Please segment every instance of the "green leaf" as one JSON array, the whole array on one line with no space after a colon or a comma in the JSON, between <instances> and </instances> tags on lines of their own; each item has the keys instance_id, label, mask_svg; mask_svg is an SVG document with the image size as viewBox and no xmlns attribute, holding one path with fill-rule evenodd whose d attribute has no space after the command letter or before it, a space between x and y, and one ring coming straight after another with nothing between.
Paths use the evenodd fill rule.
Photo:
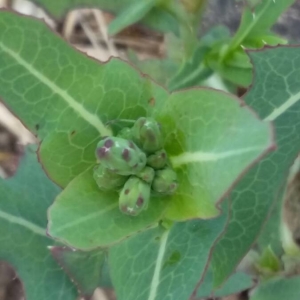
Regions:
<instances>
[{"instance_id":1,"label":"green leaf","mask_svg":"<svg viewBox=\"0 0 300 300\"><path fill-rule=\"evenodd\" d=\"M238 86L247 88L251 84L253 72L252 68L247 66L250 62L248 58L245 60L241 59L241 57L236 51L235 54L236 54L226 61L220 63L215 56L209 57L207 61L208 66L217 73L223 78Z\"/></svg>"},{"instance_id":2,"label":"green leaf","mask_svg":"<svg viewBox=\"0 0 300 300\"><path fill-rule=\"evenodd\" d=\"M217 44L212 50L209 54L206 60L208 66L213 70L220 75L225 79L233 83L238 86L247 87L251 84L253 72L252 67L250 60L248 56L243 49L239 49L235 51L228 56L226 60L222 60L223 53L226 52L226 47L222 44Z\"/></svg>"},{"instance_id":3,"label":"green leaf","mask_svg":"<svg viewBox=\"0 0 300 300\"><path fill-rule=\"evenodd\" d=\"M288 42L287 40L281 37L280 37L273 33L269 32L270 33L265 33L260 35L258 34L253 37L247 39L244 44L243 46L246 48L255 49L263 48L266 45L272 46L283 45L287 44Z\"/></svg>"},{"instance_id":4,"label":"green leaf","mask_svg":"<svg viewBox=\"0 0 300 300\"><path fill-rule=\"evenodd\" d=\"M268 246L268 247L264 249L261 256L257 262L256 266L261 273L268 275L273 274L281 270L281 264L279 259L274 252L270 246Z\"/></svg>"},{"instance_id":5,"label":"green leaf","mask_svg":"<svg viewBox=\"0 0 300 300\"><path fill-rule=\"evenodd\" d=\"M215 289L213 287L213 273L210 268L205 275L204 279L201 283L200 287L197 291L196 296L199 298L220 297L225 297L230 295L239 293L252 287L254 283L253 282L252 278L248 275L242 272L237 272L231 275L225 282L222 287Z\"/></svg>"},{"instance_id":6,"label":"green leaf","mask_svg":"<svg viewBox=\"0 0 300 300\"><path fill-rule=\"evenodd\" d=\"M254 10L251 9L251 7L245 7L245 8L239 28L230 43L228 48L227 53L231 52L242 45L249 39L255 38L256 36L267 32L277 20L282 13L291 5L296 1L294 0L265 0L256 5Z\"/></svg>"},{"instance_id":7,"label":"green leaf","mask_svg":"<svg viewBox=\"0 0 300 300\"><path fill-rule=\"evenodd\" d=\"M228 94L208 89L196 89L173 93L163 107L154 115L162 125L162 129L165 136L165 148L178 175L179 187L175 194L170 197L170 203L166 216L173 220L183 220L191 218L210 218L218 215L217 203L228 191L236 179L265 151L272 147L272 141L269 124L255 120L255 115L246 108L241 108L242 104L235 98Z\"/></svg>"},{"instance_id":8,"label":"green leaf","mask_svg":"<svg viewBox=\"0 0 300 300\"><path fill-rule=\"evenodd\" d=\"M263 48L265 45L274 46L287 43L287 41L269 32L279 17L295 0L264 0L245 7L240 26L229 44L225 46L223 50L215 53L209 60L208 65L217 72L224 78L237 85L243 87L247 87L251 84L252 78L252 69L250 65L249 59L244 52L244 48L253 49Z\"/></svg>"},{"instance_id":9,"label":"green leaf","mask_svg":"<svg viewBox=\"0 0 300 300\"><path fill-rule=\"evenodd\" d=\"M154 7L151 11L151 12L146 15L143 21L144 24L155 30L160 31L166 33L172 33L177 36L179 36L180 29L180 25L178 21L174 16L174 15L160 7Z\"/></svg>"},{"instance_id":10,"label":"green leaf","mask_svg":"<svg viewBox=\"0 0 300 300\"><path fill-rule=\"evenodd\" d=\"M46 211L48 207L58 193L60 189L56 186L47 178L37 160L34 148L28 148L15 177L5 180L0 180L0 260L6 261L13 266L24 285L26 299L35 300L45 299L46 300L55 299L74 300L76 296L75 289L67 277L53 259L47 247L53 243L46 235Z\"/></svg>"},{"instance_id":11,"label":"green leaf","mask_svg":"<svg viewBox=\"0 0 300 300\"><path fill-rule=\"evenodd\" d=\"M282 278L280 277L269 280L259 285L250 295L250 300L280 300L284 299L293 300L298 300L300 294L299 290L300 280L300 276L289 278Z\"/></svg>"},{"instance_id":12,"label":"green leaf","mask_svg":"<svg viewBox=\"0 0 300 300\"><path fill-rule=\"evenodd\" d=\"M22 17L3 11L0 16L0 93L8 108L23 121L25 125L43 141L39 150L40 159L50 177L61 186L65 186L76 176L96 163L94 151L101 135L111 135L111 130L105 126L106 122L113 119L135 119L148 114L159 107L160 100L167 97L167 93L158 86L153 84L147 77L143 77L127 64L117 59L112 59L109 63L101 65L79 53L54 34L41 22L34 19ZM151 103L155 98L155 108Z\"/></svg>"},{"instance_id":13,"label":"green leaf","mask_svg":"<svg viewBox=\"0 0 300 300\"><path fill-rule=\"evenodd\" d=\"M201 86L202 82L209 78L213 73L211 69L206 66L202 64L203 65L198 65L198 68L188 75L187 76L186 69L182 71L184 72L177 75L179 76L169 85L169 90L173 91L185 88L186 87L190 87Z\"/></svg>"},{"instance_id":14,"label":"green leaf","mask_svg":"<svg viewBox=\"0 0 300 300\"><path fill-rule=\"evenodd\" d=\"M257 237L275 200L282 196L282 188L285 184L289 168L293 163L300 149L300 141L298 133L300 129L299 117L300 105L300 63L299 48L285 46L258 51L248 52L254 65L255 75L252 87L245 97L246 103L258 112L259 116L266 121L273 121L275 126L275 133L277 141L277 149L256 166L239 182L231 194L232 206L232 215L226 232L216 246L213 257L214 275L215 286L219 286L232 272L241 259L247 252Z\"/></svg>"},{"instance_id":15,"label":"green leaf","mask_svg":"<svg viewBox=\"0 0 300 300\"><path fill-rule=\"evenodd\" d=\"M178 90L184 88L195 86L200 86L201 82L208 78L212 74L212 70L208 67L206 63L206 59L207 55L215 43L221 43L225 39L229 38L229 31L226 27L222 26L216 26L209 31L206 35L202 37L192 56L170 80L168 87L170 91Z\"/></svg>"},{"instance_id":16,"label":"green leaf","mask_svg":"<svg viewBox=\"0 0 300 300\"><path fill-rule=\"evenodd\" d=\"M117 192L104 192L99 189L96 183L93 179L93 173L91 169L76 177L56 199L53 205L50 207L48 217L49 218L48 231L50 235L75 248L87 250L102 246L107 246L118 242L127 237L140 231L155 227L165 211L168 201L157 198L152 199L147 210L137 216L131 217L120 212L119 208Z\"/></svg>"},{"instance_id":17,"label":"green leaf","mask_svg":"<svg viewBox=\"0 0 300 300\"><path fill-rule=\"evenodd\" d=\"M170 78L171 78L178 68L178 67L177 63L173 60L169 58L159 59L153 59L139 60L137 56L131 51L128 52L128 53L130 61L134 64L134 66L138 68L142 73L146 74L160 84L167 87L167 83Z\"/></svg>"},{"instance_id":18,"label":"green leaf","mask_svg":"<svg viewBox=\"0 0 300 300\"><path fill-rule=\"evenodd\" d=\"M141 20L155 5L157 1L158 0L146 0L142 1L138 0L135 0L109 24L108 28L108 32L110 35L114 35L130 25L131 25Z\"/></svg>"},{"instance_id":19,"label":"green leaf","mask_svg":"<svg viewBox=\"0 0 300 300\"><path fill-rule=\"evenodd\" d=\"M198 46L195 50L192 57L169 82L168 88L170 91L179 90L179 89L199 85L212 74L212 70L203 63L206 55L209 52L210 48L205 46Z\"/></svg>"},{"instance_id":20,"label":"green leaf","mask_svg":"<svg viewBox=\"0 0 300 300\"><path fill-rule=\"evenodd\" d=\"M68 274L77 287L81 296L89 299L93 294L96 288L99 287L110 286L109 278L108 274L107 265L105 264L106 258L106 253L100 250L85 252L80 251L65 247L55 246L51 248L51 252L53 256L66 273Z\"/></svg>"},{"instance_id":21,"label":"green leaf","mask_svg":"<svg viewBox=\"0 0 300 300\"><path fill-rule=\"evenodd\" d=\"M188 299L191 295L197 284L205 272L207 262L212 248L216 240L221 233L226 223L227 216L225 214L214 220L205 221L197 220L181 223L177 223L169 230L159 227L130 238L124 242L111 248L109 254L109 262L112 280L117 294L118 300L133 300L137 299L144 300Z\"/></svg>"}]
</instances>

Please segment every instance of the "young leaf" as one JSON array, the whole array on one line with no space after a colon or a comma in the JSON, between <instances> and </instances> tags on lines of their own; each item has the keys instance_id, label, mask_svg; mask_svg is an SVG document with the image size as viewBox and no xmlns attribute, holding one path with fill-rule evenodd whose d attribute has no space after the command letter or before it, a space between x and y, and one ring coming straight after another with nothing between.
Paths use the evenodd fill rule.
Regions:
<instances>
[{"instance_id":1,"label":"young leaf","mask_svg":"<svg viewBox=\"0 0 300 300\"><path fill-rule=\"evenodd\" d=\"M271 32L266 32L268 33L258 34L253 37L249 38L244 42L243 46L246 48L254 49L258 49L262 48L266 45L271 46L284 45L288 44L288 41L285 39Z\"/></svg>"},{"instance_id":2,"label":"young leaf","mask_svg":"<svg viewBox=\"0 0 300 300\"><path fill-rule=\"evenodd\" d=\"M155 227L163 214L169 201L157 198L151 199L148 209L137 216L132 217L119 212L118 192L104 192L100 190L93 178L93 170L89 170L74 179L55 200L54 204L50 207L48 217L49 218L48 231L51 236L56 238L73 247L86 250L111 245L127 237L140 231Z\"/></svg>"},{"instance_id":3,"label":"young leaf","mask_svg":"<svg viewBox=\"0 0 300 300\"><path fill-rule=\"evenodd\" d=\"M53 243L46 235L46 211L48 207L58 193L60 189L51 182L47 177L37 161L35 150L32 148L28 148L19 168L15 176L7 180L0 180L0 260L6 261L13 266L24 285L26 299L35 300L43 299L48 300L55 299L74 300L76 296L75 289L67 277L51 256L47 247Z\"/></svg>"},{"instance_id":4,"label":"young leaf","mask_svg":"<svg viewBox=\"0 0 300 300\"><path fill-rule=\"evenodd\" d=\"M161 227L149 230L134 237L132 237L122 243L112 247L109 252L109 263L111 271L111 277L117 294L118 300L129 300L142 299L155 300L178 299L188 299L191 295L197 284L204 274L211 250L216 240L221 233L225 225L227 217L226 214L214 220L205 221L197 220L181 223L177 223L168 230Z\"/></svg>"},{"instance_id":5,"label":"young leaf","mask_svg":"<svg viewBox=\"0 0 300 300\"><path fill-rule=\"evenodd\" d=\"M205 55L209 52L210 48L206 46L202 46L197 47L194 52L192 57L174 77L170 81L168 87L169 91L180 90L178 89L194 86L199 86L201 82L208 78L212 74L212 70L204 64Z\"/></svg>"},{"instance_id":6,"label":"young leaf","mask_svg":"<svg viewBox=\"0 0 300 300\"><path fill-rule=\"evenodd\" d=\"M158 0L145 0L143 1L137 0L132 2L130 6L129 6L121 13L109 24L108 28L108 32L111 36L116 34L125 28L141 20L155 5L157 1Z\"/></svg>"},{"instance_id":7,"label":"young leaf","mask_svg":"<svg viewBox=\"0 0 300 300\"><path fill-rule=\"evenodd\" d=\"M300 294L299 290L300 280L300 276L289 278L284 278L278 277L267 281L259 285L250 295L250 300L280 300L284 299L293 300L298 300Z\"/></svg>"},{"instance_id":8,"label":"young leaf","mask_svg":"<svg viewBox=\"0 0 300 300\"><path fill-rule=\"evenodd\" d=\"M273 121L275 126L275 133L277 141L277 149L251 170L237 185L231 194L232 206L232 215L226 232L216 246L212 261L214 266L215 286L219 286L228 277L256 239L275 200L282 196L282 192L289 169L300 150L299 144L300 140L298 132L300 131L299 115L300 107L300 87L299 83L300 71L300 63L299 48L286 46L258 51L248 52L254 65L255 73L253 85L251 89L245 96L246 103L258 112L260 117L267 121Z\"/></svg>"},{"instance_id":9,"label":"young leaf","mask_svg":"<svg viewBox=\"0 0 300 300\"><path fill-rule=\"evenodd\" d=\"M272 138L270 134L270 127L268 123L255 120L256 116L242 105L237 99L228 94L208 89L195 89L175 93L170 96L163 107L154 115L162 125L162 129L165 136L165 148L173 165L177 172L179 185L178 190L170 199L170 204L166 214L167 218L174 220L185 220L191 218L210 218L219 214L216 204L228 191L236 179L257 159L266 151L270 150L272 146Z\"/></svg>"},{"instance_id":10,"label":"young leaf","mask_svg":"<svg viewBox=\"0 0 300 300\"><path fill-rule=\"evenodd\" d=\"M220 62L219 57L220 49L218 48L213 50L213 52L208 55L207 60L207 65L213 70L220 75L225 79L233 83L238 86L247 87L251 84L253 72L251 63L249 58L247 54L242 50L235 51L226 61Z\"/></svg>"},{"instance_id":11,"label":"young leaf","mask_svg":"<svg viewBox=\"0 0 300 300\"><path fill-rule=\"evenodd\" d=\"M108 276L105 262L106 258L106 253L100 250L85 252L80 251L66 247L56 246L51 247L51 252L53 256L66 273L69 275L72 280L76 285L79 291L80 295L86 299L90 299L94 292L97 287L102 287L108 284L107 279Z\"/></svg>"},{"instance_id":12,"label":"young leaf","mask_svg":"<svg viewBox=\"0 0 300 300\"><path fill-rule=\"evenodd\" d=\"M260 273L261 272L264 276L264 274L268 276L280 271L281 267L281 263L278 256L276 255L270 246L266 247L268 248L265 248L256 264L256 267Z\"/></svg>"},{"instance_id":13,"label":"young leaf","mask_svg":"<svg viewBox=\"0 0 300 300\"><path fill-rule=\"evenodd\" d=\"M229 38L229 31L226 27L220 26L216 26L209 31L206 35L202 37L192 56L182 67L171 79L167 88L171 91L177 90L193 86L199 86L201 82L208 78L212 74L212 70L207 66L206 57L209 52L214 45L214 44L222 42L225 39Z\"/></svg>"},{"instance_id":14,"label":"young leaf","mask_svg":"<svg viewBox=\"0 0 300 300\"><path fill-rule=\"evenodd\" d=\"M245 7L245 8L239 28L231 42L226 53L231 52L241 46L245 41L246 43L248 39L252 39L259 35L263 34L269 31L269 30L283 12L291 5L296 1L294 0L265 0L256 5L254 11L249 7Z\"/></svg>"},{"instance_id":15,"label":"young leaf","mask_svg":"<svg viewBox=\"0 0 300 300\"><path fill-rule=\"evenodd\" d=\"M110 135L111 131L106 125L106 121L120 118L125 119L135 119L148 114L159 106L160 98L165 98L168 94L147 78L143 77L127 64L117 59L113 59L108 63L102 65L85 57L67 44L54 34L41 22L37 20L18 16L4 10L0 15L0 95L5 99L7 107L22 120L25 125L43 141L39 150L40 159L50 177L61 186L65 186L79 174L95 164L95 149L100 136ZM151 103L155 97L155 108Z\"/></svg>"},{"instance_id":16,"label":"young leaf","mask_svg":"<svg viewBox=\"0 0 300 300\"><path fill-rule=\"evenodd\" d=\"M250 68L245 68L237 67L231 64L232 61L220 64L215 61L211 60L209 62L209 66L218 74L224 79L225 79L237 86L240 87L248 88L251 83L252 79L252 69Z\"/></svg>"}]
</instances>

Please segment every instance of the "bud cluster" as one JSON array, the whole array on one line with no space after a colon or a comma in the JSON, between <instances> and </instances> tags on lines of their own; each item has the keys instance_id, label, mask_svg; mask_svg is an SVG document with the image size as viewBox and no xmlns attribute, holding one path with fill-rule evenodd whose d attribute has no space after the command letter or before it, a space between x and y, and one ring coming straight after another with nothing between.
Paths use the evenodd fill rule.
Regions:
<instances>
[{"instance_id":1,"label":"bud cluster","mask_svg":"<svg viewBox=\"0 0 300 300\"><path fill-rule=\"evenodd\" d=\"M154 119L141 117L134 124L132 128L123 128L116 137L106 137L101 139L97 145L96 156L99 163L94 169L94 178L99 188L104 191L114 190L119 192L119 205L121 212L134 216L147 209L151 196L160 195L170 195L174 193L178 186L176 173L172 168L169 162L166 151L163 148L163 141L160 126Z\"/></svg>"}]
</instances>

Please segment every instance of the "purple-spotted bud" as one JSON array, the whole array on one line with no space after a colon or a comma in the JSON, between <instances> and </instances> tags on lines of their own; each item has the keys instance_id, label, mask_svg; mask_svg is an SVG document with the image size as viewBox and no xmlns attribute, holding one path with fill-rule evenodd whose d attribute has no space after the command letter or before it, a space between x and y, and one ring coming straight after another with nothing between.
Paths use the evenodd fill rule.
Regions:
<instances>
[{"instance_id":1,"label":"purple-spotted bud","mask_svg":"<svg viewBox=\"0 0 300 300\"><path fill-rule=\"evenodd\" d=\"M162 194L173 194L176 190L178 186L177 177L177 173L176 175L175 171L170 168L167 168L162 170L156 171L154 179L152 185L152 189L156 192Z\"/></svg>"},{"instance_id":2,"label":"purple-spotted bud","mask_svg":"<svg viewBox=\"0 0 300 300\"><path fill-rule=\"evenodd\" d=\"M127 181L124 186L121 192L119 198L119 207L122 213L130 215L135 216L142 211L147 209L150 198L151 186L144 181L137 177L131 176Z\"/></svg>"},{"instance_id":3,"label":"purple-spotted bud","mask_svg":"<svg viewBox=\"0 0 300 300\"><path fill-rule=\"evenodd\" d=\"M121 175L126 175L124 176L135 174L141 171L145 167L146 163L146 155L131 141L126 140L122 138L114 137L106 137L99 142L97 146L96 152L96 156L100 163L109 170Z\"/></svg>"},{"instance_id":4,"label":"purple-spotted bud","mask_svg":"<svg viewBox=\"0 0 300 300\"><path fill-rule=\"evenodd\" d=\"M126 127L123 128L118 132L117 137L118 137L128 140L132 140L132 133L130 128Z\"/></svg>"},{"instance_id":5,"label":"purple-spotted bud","mask_svg":"<svg viewBox=\"0 0 300 300\"><path fill-rule=\"evenodd\" d=\"M153 168L146 166L145 168L140 171L140 172L136 174L136 176L143 180L147 183L151 184L154 178L155 172Z\"/></svg>"},{"instance_id":6,"label":"purple-spotted bud","mask_svg":"<svg viewBox=\"0 0 300 300\"><path fill-rule=\"evenodd\" d=\"M162 149L163 145L162 137L159 125L154 119L142 117L137 120L132 128L132 133L134 142L136 142L141 148L143 150L148 153L153 153L158 150Z\"/></svg>"},{"instance_id":7,"label":"purple-spotted bud","mask_svg":"<svg viewBox=\"0 0 300 300\"><path fill-rule=\"evenodd\" d=\"M104 167L103 165L96 165L93 171L93 176L99 188L104 191L114 190L118 190L123 187L125 183L128 179L128 177L117 174Z\"/></svg>"},{"instance_id":8,"label":"purple-spotted bud","mask_svg":"<svg viewBox=\"0 0 300 300\"><path fill-rule=\"evenodd\" d=\"M167 155L165 150L159 150L153 154L149 156L148 155L147 161L147 165L155 169L162 169L166 166L167 162Z\"/></svg>"}]
</instances>

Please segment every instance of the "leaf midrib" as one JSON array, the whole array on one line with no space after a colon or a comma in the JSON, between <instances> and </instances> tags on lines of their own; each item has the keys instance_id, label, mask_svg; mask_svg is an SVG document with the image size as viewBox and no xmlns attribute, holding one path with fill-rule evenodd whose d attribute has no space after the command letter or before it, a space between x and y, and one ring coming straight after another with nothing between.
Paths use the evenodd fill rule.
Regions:
<instances>
[{"instance_id":1,"label":"leaf midrib","mask_svg":"<svg viewBox=\"0 0 300 300\"><path fill-rule=\"evenodd\" d=\"M17 64L22 66L31 74L57 94L76 112L86 121L92 126L97 129L101 136L109 136L113 134L103 123L98 116L95 115L86 110L83 105L78 102L69 94L49 79L32 65L28 63L17 53L11 49L7 47L2 43L0 43L0 47L4 52L15 60Z\"/></svg>"},{"instance_id":2,"label":"leaf midrib","mask_svg":"<svg viewBox=\"0 0 300 300\"><path fill-rule=\"evenodd\" d=\"M31 231L35 234L40 235L46 237L46 229L43 228L21 217L17 217L11 214L7 213L3 211L0 211L0 219L3 219L13 224L16 224L21 226Z\"/></svg>"},{"instance_id":3,"label":"leaf midrib","mask_svg":"<svg viewBox=\"0 0 300 300\"><path fill-rule=\"evenodd\" d=\"M269 1L262 10L258 13L256 17L256 21L251 23L244 32L244 33L240 38L233 42L232 46L229 47L230 50L232 50L236 48L240 45L253 29L256 25L259 20L260 22L260 19L265 12L269 7L271 3L271 1Z\"/></svg>"},{"instance_id":4,"label":"leaf midrib","mask_svg":"<svg viewBox=\"0 0 300 300\"><path fill-rule=\"evenodd\" d=\"M60 227L55 230L54 230L56 235L57 234L67 229L78 225L92 219L97 218L105 213L118 207L118 203L113 203L113 204L106 207L105 209L97 211L93 213L87 215L83 217L79 218L72 222L67 223ZM49 227L51 228L51 222ZM51 212L51 207L50 210Z\"/></svg>"},{"instance_id":5,"label":"leaf midrib","mask_svg":"<svg viewBox=\"0 0 300 300\"><path fill-rule=\"evenodd\" d=\"M226 159L231 157L243 155L248 153L253 152L261 151L263 147L261 146L252 146L254 147L250 147L238 149L227 151L217 153L211 152L205 152L199 151L191 152L187 152L180 154L181 155L171 157L170 159L174 168L176 168L182 165L198 162L214 162L222 159Z\"/></svg>"},{"instance_id":6,"label":"leaf midrib","mask_svg":"<svg viewBox=\"0 0 300 300\"><path fill-rule=\"evenodd\" d=\"M265 117L264 121L273 121L275 120L288 110L288 109L300 100L300 92L290 96L283 104L276 108L266 117Z\"/></svg>"},{"instance_id":7,"label":"leaf midrib","mask_svg":"<svg viewBox=\"0 0 300 300\"><path fill-rule=\"evenodd\" d=\"M166 250L167 243L170 230L167 230L162 234L158 251L157 259L156 259L154 272L150 286L150 290L148 300L154 300L156 299L157 291L159 286L160 280L160 275L162 267L164 255Z\"/></svg>"}]
</instances>

